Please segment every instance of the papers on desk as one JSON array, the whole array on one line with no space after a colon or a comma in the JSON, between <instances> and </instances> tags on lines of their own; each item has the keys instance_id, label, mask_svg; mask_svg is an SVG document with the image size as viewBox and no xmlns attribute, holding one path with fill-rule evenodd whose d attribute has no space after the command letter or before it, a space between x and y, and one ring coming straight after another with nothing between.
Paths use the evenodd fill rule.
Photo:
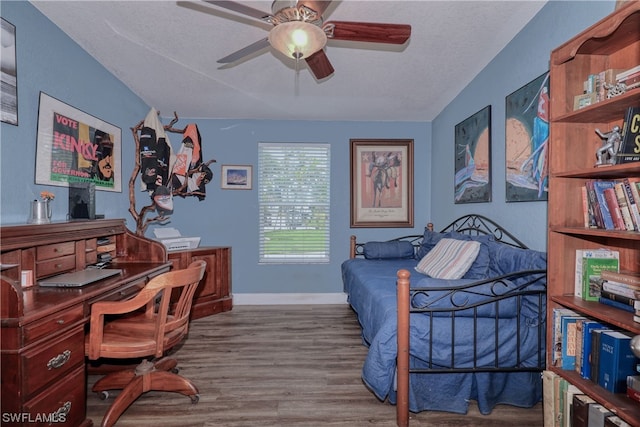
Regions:
<instances>
[{"instance_id":1,"label":"papers on desk","mask_svg":"<svg viewBox=\"0 0 640 427\"><path fill-rule=\"evenodd\" d=\"M157 228L153 230L157 240L161 242L166 247L167 251L173 251L189 249L194 249L198 247L201 239L200 237L183 237L177 229L170 227L164 228Z\"/></svg>"}]
</instances>

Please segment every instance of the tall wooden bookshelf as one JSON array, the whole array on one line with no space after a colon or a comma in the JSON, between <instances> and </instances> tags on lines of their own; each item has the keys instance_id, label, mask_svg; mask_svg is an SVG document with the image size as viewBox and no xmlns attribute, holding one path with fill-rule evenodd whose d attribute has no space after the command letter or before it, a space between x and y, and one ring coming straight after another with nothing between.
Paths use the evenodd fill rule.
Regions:
<instances>
[{"instance_id":1,"label":"tall wooden bookshelf","mask_svg":"<svg viewBox=\"0 0 640 427\"><path fill-rule=\"evenodd\" d=\"M552 51L550 65L550 91L551 97L549 157L548 242L548 304L547 327L547 367L614 412L622 419L634 426L640 426L640 404L622 394L613 394L591 381L583 379L575 372L562 370L552 366L552 310L557 307L567 307L590 317L636 334L640 334L640 323L635 323L631 313L606 306L597 302L588 302L574 296L575 249L611 248L620 251L620 269L640 271L640 232L585 228L581 188L588 179L617 179L640 175L640 162L595 168L596 150L603 143L594 130L608 131L615 125L621 125L627 108L640 105L640 88L632 89L623 94L574 111L574 96L583 93L583 83L589 75L608 69L628 69L640 63L640 0L627 3L608 16Z\"/></svg>"}]
</instances>

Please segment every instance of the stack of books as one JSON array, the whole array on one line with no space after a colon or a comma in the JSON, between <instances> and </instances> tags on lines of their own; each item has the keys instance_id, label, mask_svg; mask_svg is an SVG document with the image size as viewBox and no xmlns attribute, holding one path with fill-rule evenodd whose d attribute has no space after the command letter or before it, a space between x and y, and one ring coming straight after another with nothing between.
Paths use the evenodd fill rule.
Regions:
<instances>
[{"instance_id":1,"label":"stack of books","mask_svg":"<svg viewBox=\"0 0 640 427\"><path fill-rule=\"evenodd\" d=\"M631 68L620 72L616 74L616 83L625 84L627 90L634 89L632 88L640 87L640 65L637 65Z\"/></svg>"},{"instance_id":2,"label":"stack of books","mask_svg":"<svg viewBox=\"0 0 640 427\"><path fill-rule=\"evenodd\" d=\"M601 295L602 285L603 280L601 275L602 271L607 270L619 271L619 252L615 250L611 250L606 248L600 249L576 249L574 295L588 301L597 301Z\"/></svg>"},{"instance_id":3,"label":"stack of books","mask_svg":"<svg viewBox=\"0 0 640 427\"><path fill-rule=\"evenodd\" d=\"M595 179L587 180L582 190L582 197L584 221L584 227L626 231L640 231L640 177L629 177L617 180Z\"/></svg>"},{"instance_id":4,"label":"stack of books","mask_svg":"<svg viewBox=\"0 0 640 427\"><path fill-rule=\"evenodd\" d=\"M601 271L602 287L601 294L599 298L599 302L630 312L634 314L633 321L640 323L640 273L628 271Z\"/></svg>"}]
</instances>

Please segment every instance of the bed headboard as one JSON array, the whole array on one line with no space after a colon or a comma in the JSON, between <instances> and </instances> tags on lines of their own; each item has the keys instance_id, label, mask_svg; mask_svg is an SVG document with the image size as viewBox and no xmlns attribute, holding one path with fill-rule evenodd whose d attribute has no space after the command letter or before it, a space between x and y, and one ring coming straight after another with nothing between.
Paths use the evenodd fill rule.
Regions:
<instances>
[{"instance_id":1,"label":"bed headboard","mask_svg":"<svg viewBox=\"0 0 640 427\"><path fill-rule=\"evenodd\" d=\"M487 235L493 236L495 240L514 247L528 249L527 246L508 231L494 221L481 215L475 214L467 214L455 220L439 231L442 233L453 231L460 233L474 236ZM356 236L352 235L350 239L350 258L360 257L364 257L364 246L365 242L358 242ZM397 241L404 240L409 241L416 249L421 245L424 234L419 235L410 235L396 238L388 241ZM433 231L434 229L433 223L428 223L424 230Z\"/></svg>"},{"instance_id":2,"label":"bed headboard","mask_svg":"<svg viewBox=\"0 0 640 427\"><path fill-rule=\"evenodd\" d=\"M442 232L455 231L463 234L474 235L492 235L498 241L502 243L521 248L528 249L526 245L514 236L508 231L492 220L481 215L474 214L471 214L460 217L439 231Z\"/></svg>"}]
</instances>

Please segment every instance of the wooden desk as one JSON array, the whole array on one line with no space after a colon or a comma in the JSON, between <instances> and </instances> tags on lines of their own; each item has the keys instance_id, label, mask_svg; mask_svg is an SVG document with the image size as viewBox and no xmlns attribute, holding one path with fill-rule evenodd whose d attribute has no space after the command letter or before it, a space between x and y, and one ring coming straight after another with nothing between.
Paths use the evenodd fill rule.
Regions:
<instances>
[{"instance_id":1,"label":"wooden desk","mask_svg":"<svg viewBox=\"0 0 640 427\"><path fill-rule=\"evenodd\" d=\"M93 422L86 418L86 377L84 343L85 328L89 318L91 304L96 301L125 299L138 292L154 276L169 270L171 266L164 247L160 243L134 235L126 229L124 220L98 220L37 225L4 226L0 230L0 242L2 273L0 284L1 366L2 386L0 400L2 425L47 425L62 422L66 426L90 426ZM33 287L21 288L20 281L22 271L33 271L35 280L62 272L79 270L96 261L99 254L108 251L113 257L113 267L123 269L123 274L78 289Z\"/></svg>"}]
</instances>

